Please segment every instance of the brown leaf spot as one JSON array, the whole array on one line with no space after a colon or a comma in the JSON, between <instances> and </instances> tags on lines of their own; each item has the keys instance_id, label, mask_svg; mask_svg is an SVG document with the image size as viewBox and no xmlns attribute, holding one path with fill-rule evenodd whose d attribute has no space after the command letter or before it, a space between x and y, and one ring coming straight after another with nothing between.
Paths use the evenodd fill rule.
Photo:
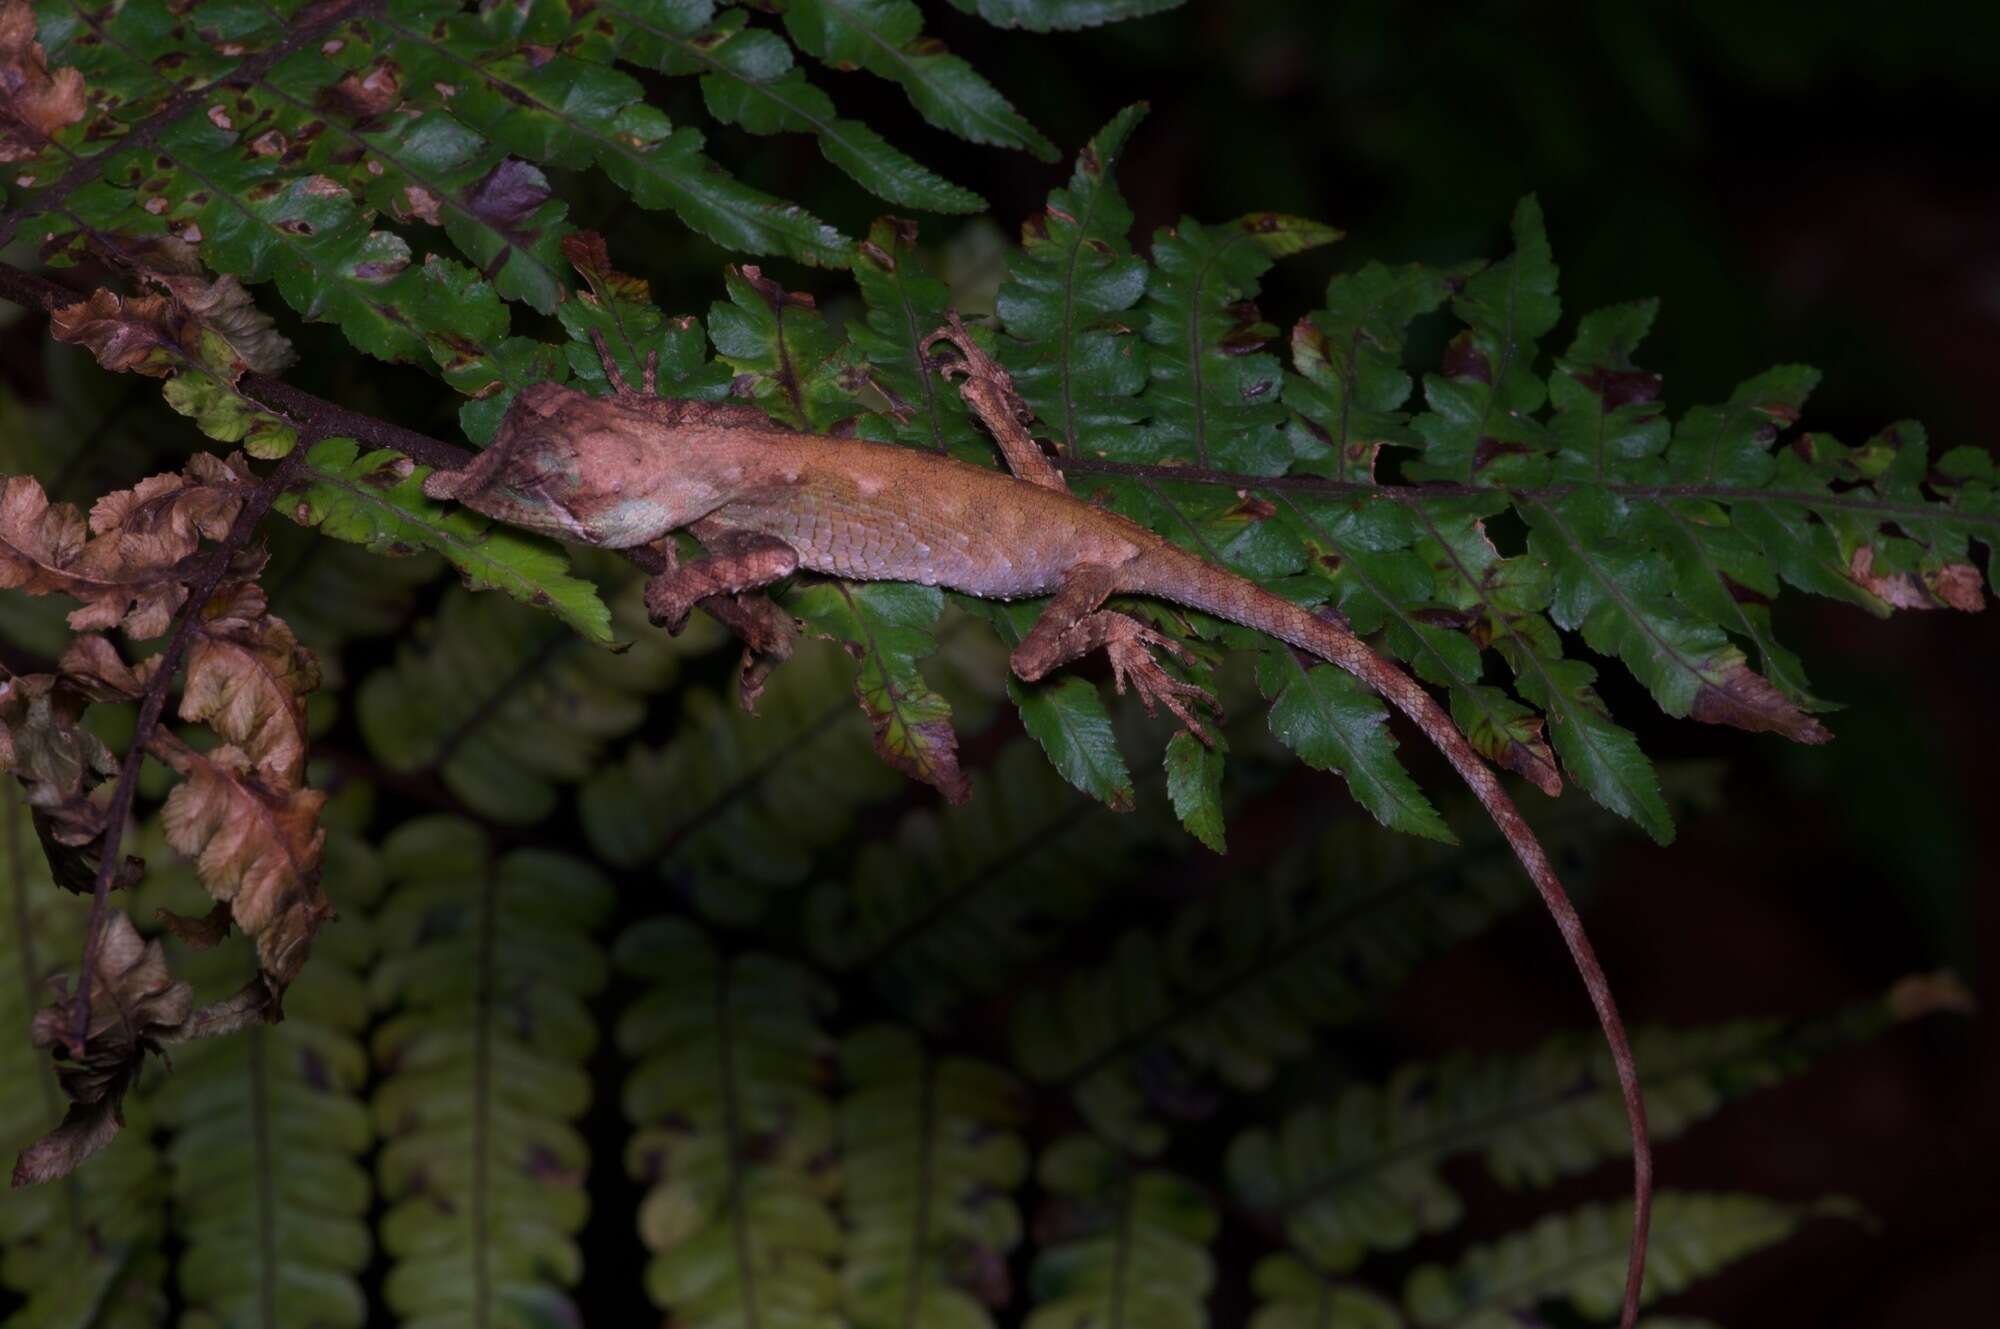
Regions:
<instances>
[{"instance_id":1,"label":"brown leaf spot","mask_svg":"<svg viewBox=\"0 0 2000 1329\"><path fill-rule=\"evenodd\" d=\"M1485 353L1478 348L1471 331L1461 333L1449 342L1441 358L1440 369L1445 378L1458 381L1474 381L1489 384L1493 382L1491 365Z\"/></svg>"},{"instance_id":2,"label":"brown leaf spot","mask_svg":"<svg viewBox=\"0 0 2000 1329\"><path fill-rule=\"evenodd\" d=\"M1631 404L1658 401L1663 382L1662 375L1640 371L1628 371L1603 368L1595 368L1570 375L1576 381L1601 399L1607 410Z\"/></svg>"},{"instance_id":3,"label":"brown leaf spot","mask_svg":"<svg viewBox=\"0 0 2000 1329\"><path fill-rule=\"evenodd\" d=\"M399 220L417 219L432 225L443 224L440 210L442 199L421 185L411 184L404 187L403 194L404 206L400 211Z\"/></svg>"},{"instance_id":4,"label":"brown leaf spot","mask_svg":"<svg viewBox=\"0 0 2000 1329\"><path fill-rule=\"evenodd\" d=\"M226 132L234 131L234 124L225 108L220 103L209 107L207 113L208 120L218 128Z\"/></svg>"},{"instance_id":5,"label":"brown leaf spot","mask_svg":"<svg viewBox=\"0 0 2000 1329\"><path fill-rule=\"evenodd\" d=\"M253 139L249 145L250 152L256 156L267 157L282 156L289 146L284 135L276 130L268 130Z\"/></svg>"},{"instance_id":6,"label":"brown leaf spot","mask_svg":"<svg viewBox=\"0 0 2000 1329\"><path fill-rule=\"evenodd\" d=\"M318 108L344 120L366 122L381 116L398 103L401 86L396 67L392 63L384 62L363 73L349 73L337 83L322 89L317 100Z\"/></svg>"},{"instance_id":7,"label":"brown leaf spot","mask_svg":"<svg viewBox=\"0 0 2000 1329\"><path fill-rule=\"evenodd\" d=\"M1522 444L1511 442L1502 442L1489 436L1482 435L1476 442L1473 454L1473 469L1476 474L1503 456L1529 454L1530 449Z\"/></svg>"},{"instance_id":8,"label":"brown leaf spot","mask_svg":"<svg viewBox=\"0 0 2000 1329\"><path fill-rule=\"evenodd\" d=\"M1932 590L1945 605L1964 612L1982 612L1985 606L1984 580L1976 567L1968 564L1948 564L1938 570L1931 582Z\"/></svg>"},{"instance_id":9,"label":"brown leaf spot","mask_svg":"<svg viewBox=\"0 0 2000 1329\"><path fill-rule=\"evenodd\" d=\"M1702 684L1692 702L1692 717L1704 722L1728 725L1750 731L1777 733L1801 743L1818 744L1830 740L1833 734L1821 724L1803 712L1770 682L1743 663L1727 667L1716 681Z\"/></svg>"}]
</instances>

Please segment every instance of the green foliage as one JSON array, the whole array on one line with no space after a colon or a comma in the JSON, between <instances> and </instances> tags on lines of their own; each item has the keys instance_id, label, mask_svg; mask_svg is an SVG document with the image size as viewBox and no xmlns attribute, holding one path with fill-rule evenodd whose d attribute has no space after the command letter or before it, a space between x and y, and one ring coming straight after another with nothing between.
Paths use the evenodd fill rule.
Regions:
<instances>
[{"instance_id":1,"label":"green foliage","mask_svg":"<svg viewBox=\"0 0 2000 1329\"><path fill-rule=\"evenodd\" d=\"M369 1213L375 1191L362 1159L376 1137L363 1092L370 1063L362 1038L370 1012L366 982L375 940L367 921L383 887L380 865L370 848L347 832L332 836L325 886L345 917L319 941L313 962L286 994L286 1021L253 1028L238 1038L200 1041L175 1058L175 1073L161 1096L161 1115L171 1127L177 1230L187 1246L178 1265L177 1284L194 1322L219 1325L362 1326L369 1305L358 1280L374 1252ZM225 948L194 955L182 968L196 984L226 993L245 980L240 958ZM181 893L198 906L203 897L191 884Z\"/></svg>"},{"instance_id":2,"label":"green foliage","mask_svg":"<svg viewBox=\"0 0 2000 1329\"><path fill-rule=\"evenodd\" d=\"M1167 926L1135 928L1114 939L1097 960L1022 998L1012 1016L1014 1056L1033 1079L1073 1091L1078 1108L1097 1131L1143 1157L1165 1148L1175 1112L1214 1097L1218 1082L1239 1091L1267 1086L1281 1065L1312 1055L1318 1030L1354 1023L1421 962L1528 902L1503 842L1473 808L1455 818L1467 834L1462 847L1381 838L1352 823L1338 827L1273 870L1178 912ZM1585 861L1616 829L1607 818L1585 814L1568 822L1541 818L1543 834L1572 861Z\"/></svg>"},{"instance_id":3,"label":"green foliage","mask_svg":"<svg viewBox=\"0 0 2000 1329\"><path fill-rule=\"evenodd\" d=\"M351 439L329 439L314 446L308 454L305 486L283 502L297 520L337 539L364 545L374 552L400 556L424 549L437 551L459 569L472 589L498 588L516 599L546 607L581 634L603 643L611 641L610 616L591 584L570 574L565 560L545 543L510 530L497 529L463 509L448 510L421 496L418 477L403 458L385 451L362 452Z\"/></svg>"},{"instance_id":4,"label":"green foliage","mask_svg":"<svg viewBox=\"0 0 2000 1329\"><path fill-rule=\"evenodd\" d=\"M840 1108L844 1203L849 1230L843 1280L843 1308L855 1329L879 1329L916 1323L984 1327L993 1323L980 1299L953 1281L1001 1267L1022 1238L1022 1223L1013 1196L1026 1180L1028 1154L1015 1130L1023 1123L1028 1103L1019 1085L994 1067L963 1057L928 1058L917 1038L895 1027L879 1026L851 1035L841 1046L840 1065L848 1089Z\"/></svg>"},{"instance_id":5,"label":"green foliage","mask_svg":"<svg viewBox=\"0 0 2000 1329\"><path fill-rule=\"evenodd\" d=\"M370 984L373 1005L386 1016L371 1035L371 1053L382 1078L372 1098L379 1136L378 1187L387 1207L379 1241L393 1263L383 1288L390 1309L411 1320L533 1326L571 1313L566 1290L582 1276L582 1254L574 1240L587 1212L581 1184L590 1154L574 1123L590 1103L591 1086L582 1065L597 1041L597 1025L584 1002L606 982L608 964L591 935L613 905L612 884L581 860L520 849L496 859L484 835L469 822L429 817L407 823L388 838L381 853L392 889L374 923L384 958Z\"/></svg>"},{"instance_id":6,"label":"green foliage","mask_svg":"<svg viewBox=\"0 0 2000 1329\"><path fill-rule=\"evenodd\" d=\"M1073 1135L1053 1144L1039 1159L1038 1180L1050 1199L1043 1221L1048 1243L1034 1263L1029 1280L1035 1308L1026 1321L1028 1329L1139 1328L1204 1329L1209 1321L1203 1304L1215 1280L1215 1265L1206 1248L1217 1232L1217 1214L1202 1188L1173 1173L1136 1167L1102 1142Z\"/></svg>"},{"instance_id":7,"label":"green foliage","mask_svg":"<svg viewBox=\"0 0 2000 1329\"><path fill-rule=\"evenodd\" d=\"M637 1128L627 1152L627 1169L649 1188L639 1210L640 1235L653 1254L644 1276L648 1295L676 1322L695 1328L760 1323L765 1315L808 1329L829 1329L840 1324L841 1284L835 1269L844 1236L833 1206L842 1180L829 1158L838 1137L837 1115L825 1091L822 1062L832 1048L821 1026L833 1003L832 992L798 967L759 953L724 959L700 932L676 919L642 922L619 939L619 970L645 984L645 994L626 1011L618 1026L619 1049L635 1063L624 1093L625 1114Z\"/></svg>"},{"instance_id":8,"label":"green foliage","mask_svg":"<svg viewBox=\"0 0 2000 1329\"><path fill-rule=\"evenodd\" d=\"M1566 1213L1550 1214L1529 1230L1472 1250L1455 1267L1422 1266L1408 1280L1404 1299L1412 1322L1421 1326L1456 1326L1460 1329L1498 1329L1518 1323L1509 1312L1525 1311L1543 1302L1565 1302L1580 1314L1598 1320L1615 1314L1623 1293L1625 1248L1630 1237L1630 1206L1591 1205ZM1652 1237L1657 1259L1649 1268L1643 1297L1647 1302L1683 1288L1733 1262L1784 1240L1814 1216L1853 1216L1853 1206L1832 1199L1811 1206L1789 1205L1759 1196L1664 1191L1656 1198Z\"/></svg>"},{"instance_id":9,"label":"green foliage","mask_svg":"<svg viewBox=\"0 0 2000 1329\"><path fill-rule=\"evenodd\" d=\"M433 621L419 626L394 667L374 673L358 690L358 720L371 748L390 769L404 773L435 770L448 788L474 810L502 823L540 822L555 809L559 785L580 782L597 770L607 745L635 729L645 717L647 697L670 686L680 663L675 641L647 627L637 581L627 577L614 622L615 635L634 644L620 654L596 650L551 618L495 597L448 592ZM690 645L700 647L713 639L699 635Z\"/></svg>"},{"instance_id":10,"label":"green foliage","mask_svg":"<svg viewBox=\"0 0 2000 1329\"><path fill-rule=\"evenodd\" d=\"M1593 1045L1564 1036L1525 1057L1456 1058L1432 1065L1403 1066L1387 1084L1355 1085L1331 1101L1297 1110L1276 1128L1256 1128L1235 1139L1227 1163L1235 1192L1249 1208L1281 1218L1295 1250L1315 1269L1339 1273L1354 1269L1370 1249L1394 1250L1459 1222L1464 1206L1438 1166L1459 1153L1477 1153L1503 1184L1544 1186L1629 1151L1623 1111L1607 1058ZM1654 1142L1670 1141L1731 1101L1802 1072L1817 1056L1846 1042L1874 1036L1902 1014L1885 998L1814 1022L1740 1021L1706 1030L1636 1030L1633 1048L1642 1070Z\"/></svg>"},{"instance_id":11,"label":"green foliage","mask_svg":"<svg viewBox=\"0 0 2000 1329\"><path fill-rule=\"evenodd\" d=\"M859 808L892 795L901 782L875 758L832 648L806 645L794 663L774 674L753 715L707 689L689 689L683 696L672 742L656 749L634 744L618 762L603 764L582 790L580 811L591 846L605 862L623 868L655 868L664 875L687 881L698 908L714 919L745 922L758 918L773 893L805 882L816 852L846 835Z\"/></svg>"}]
</instances>

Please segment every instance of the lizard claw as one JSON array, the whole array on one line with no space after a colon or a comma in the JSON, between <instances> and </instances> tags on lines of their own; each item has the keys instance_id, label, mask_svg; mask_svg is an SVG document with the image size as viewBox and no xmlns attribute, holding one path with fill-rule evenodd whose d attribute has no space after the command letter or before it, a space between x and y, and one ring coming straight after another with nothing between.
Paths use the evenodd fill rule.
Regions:
<instances>
[{"instance_id":1,"label":"lizard claw","mask_svg":"<svg viewBox=\"0 0 2000 1329\"><path fill-rule=\"evenodd\" d=\"M650 579L644 590L644 602L649 620L654 626L664 628L670 635L678 636L686 626L693 602L678 594L667 576Z\"/></svg>"},{"instance_id":2,"label":"lizard claw","mask_svg":"<svg viewBox=\"0 0 2000 1329\"><path fill-rule=\"evenodd\" d=\"M1192 707L1205 707L1219 723L1224 717L1219 701L1206 689L1168 674L1155 658L1151 649L1160 648L1184 664L1194 661L1193 653L1182 643L1123 615L1114 616L1121 621L1104 645L1113 669L1115 690L1122 696L1130 684L1150 715L1157 715L1157 706L1164 706L1189 732L1206 745L1213 746L1214 739Z\"/></svg>"}]
</instances>

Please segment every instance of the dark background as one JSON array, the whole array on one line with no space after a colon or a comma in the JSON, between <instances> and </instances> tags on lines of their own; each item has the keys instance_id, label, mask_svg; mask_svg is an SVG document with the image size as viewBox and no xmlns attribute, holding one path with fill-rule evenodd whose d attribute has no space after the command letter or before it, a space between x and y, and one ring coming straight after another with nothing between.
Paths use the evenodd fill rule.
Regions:
<instances>
[{"instance_id":1,"label":"dark background","mask_svg":"<svg viewBox=\"0 0 2000 1329\"><path fill-rule=\"evenodd\" d=\"M1212 221L1263 208L1305 214L1345 228L1343 244L1285 262L1266 283L1265 313L1283 327L1320 301L1327 278L1369 259L1455 261L1505 252L1507 218L1521 194L1541 196L1570 313L1653 294L1666 302L1640 363L1664 373L1674 415L1774 363L1813 362L1827 374L1805 423L1855 443L1895 419L1922 418L1937 447L1992 444L2000 416L1991 381L2000 356L2000 182L1990 141L2000 110L2000 7L1753 0L1709 5L1391 4L1384 0L1200 0L1170 15L1081 35L1001 34L938 3L924 5L931 31L985 72L1068 155L1125 103L1152 102L1119 171L1142 237L1186 214ZM2000 937L2000 839L1981 778L2000 726L2000 614L1903 613L1888 621L1793 594L1777 608L1780 635L1801 652L1820 694L1846 703L1825 749L1663 718L1618 669L1605 671L1606 698L1656 758L1717 757L1729 763L1722 808L1686 822L1671 848L1629 843L1599 876L1590 923L1629 1020L1691 1024L1739 1015L1810 1014L1877 993L1902 974L1950 965L1994 1004L1985 951ZM1670 1186L1858 1197L1880 1227L1824 1222L1670 1304L1728 1325L1925 1326L1991 1321L1990 1289L2000 1258L2000 1038L1985 1016L1909 1025L1728 1112L1661 1151L1661 1179ZM1390 1011L1391 1055L1422 1056L1453 1047L1516 1050L1587 1019L1572 971L1545 919L1526 913L1424 970ZM849 113L988 199L1010 232L1071 169L962 143L921 125L896 90L866 76L815 76ZM600 179L561 182L580 222L606 230L619 263L646 272L666 309L705 310L725 254L623 203ZM451 436L451 401L415 371L383 371L320 328L303 330L296 382L348 404ZM879 208L795 137L766 140L718 130L715 156L855 234ZM1547 1194L1509 1195L1456 1168L1485 1236L1606 1189L1602 1174ZM10 378L77 372L73 351L44 356L35 320L15 320L0 343ZM995 251L982 224L927 217L922 226L964 272ZM769 262L765 268L839 307L845 277ZM1306 816L1332 796L1326 778L1305 776L1277 791ZM1407 733L1404 751L1429 789L1445 789L1450 775ZM1269 806L1234 836L1254 857L1256 827L1301 824ZM151 383L114 383L137 417L158 410ZM698 92L685 80L662 86L664 105L692 110ZM1442 333L1433 329L1412 360L1431 363Z\"/></svg>"}]
</instances>

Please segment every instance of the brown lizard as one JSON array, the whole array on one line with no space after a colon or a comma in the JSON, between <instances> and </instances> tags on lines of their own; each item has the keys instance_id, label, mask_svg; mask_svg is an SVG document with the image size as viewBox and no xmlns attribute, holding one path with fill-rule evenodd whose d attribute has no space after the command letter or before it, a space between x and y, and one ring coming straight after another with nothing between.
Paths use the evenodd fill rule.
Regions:
<instances>
[{"instance_id":1,"label":"brown lizard","mask_svg":"<svg viewBox=\"0 0 2000 1329\"><path fill-rule=\"evenodd\" d=\"M1176 546L1134 522L1076 497L1026 428L1029 415L1004 370L976 345L955 315L921 349L948 341L963 358L937 368L962 377L961 393L998 442L1012 475L906 447L789 431L752 406L662 399L649 361L642 391L633 392L599 338L611 395L597 396L551 382L528 386L511 404L493 445L462 470L432 473L422 487L434 499L456 499L491 517L564 540L615 549L657 544L670 565L645 588L652 621L677 632L697 602L716 609L758 651L783 656L793 624L759 591L802 570L852 579L917 582L994 600L1051 595L1049 605L1009 658L1013 672L1029 683L1096 649L1108 653L1117 689L1134 688L1150 710L1159 702L1206 742L1195 707L1215 705L1204 689L1168 674L1152 649L1187 658L1183 645L1104 603L1117 594L1148 596L1197 609L1271 636L1347 670L1413 720L1471 787L1525 868L1568 946L1610 1047L1633 1139L1636 1204L1622 1326L1635 1323L1650 1212L1651 1160L1643 1103L1625 1029L1581 921L1541 846L1496 775L1430 694L1336 619L1320 616ZM708 556L678 564L669 536L686 528Z\"/></svg>"}]
</instances>

